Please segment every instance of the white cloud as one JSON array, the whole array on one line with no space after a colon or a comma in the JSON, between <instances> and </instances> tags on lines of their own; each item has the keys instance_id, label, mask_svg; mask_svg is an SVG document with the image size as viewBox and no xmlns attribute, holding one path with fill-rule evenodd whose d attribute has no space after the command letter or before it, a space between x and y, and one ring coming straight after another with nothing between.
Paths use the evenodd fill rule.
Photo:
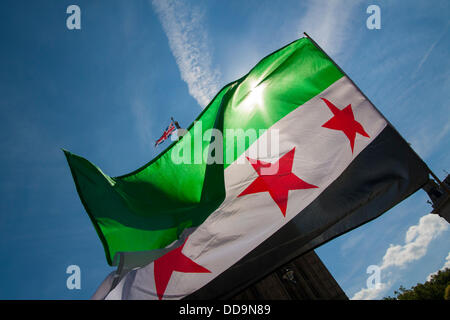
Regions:
<instances>
[{"instance_id":1,"label":"white cloud","mask_svg":"<svg viewBox=\"0 0 450 320\"><path fill-rule=\"evenodd\" d=\"M448 223L441 217L435 214L429 214L422 217L419 221L418 225L411 226L407 231L404 245L390 245L383 258L381 269L385 269L392 266L401 268L405 267L408 263L421 259L426 253L429 245L432 240L439 236L448 229Z\"/></svg>"},{"instance_id":2,"label":"white cloud","mask_svg":"<svg viewBox=\"0 0 450 320\"><path fill-rule=\"evenodd\" d=\"M418 260L424 257L432 241L442 235L448 228L448 224L446 220L435 214L427 214L420 219L418 224L410 227L407 231L405 237L405 241L403 245L395 245L391 244L384 254L380 268L385 278L390 278L384 283L380 283L378 287L373 289L364 288L353 295L352 299L379 299L391 286L398 275L398 271L404 268L410 263ZM385 271L389 268L389 272Z\"/></svg>"},{"instance_id":3,"label":"white cloud","mask_svg":"<svg viewBox=\"0 0 450 320\"><path fill-rule=\"evenodd\" d=\"M359 5L359 1L320 0L308 1L306 13L300 18L299 33L307 32L329 55L333 57L340 53L346 42L351 35L349 26L354 9ZM361 14L365 14L363 11Z\"/></svg>"},{"instance_id":4,"label":"white cloud","mask_svg":"<svg viewBox=\"0 0 450 320\"><path fill-rule=\"evenodd\" d=\"M354 295L351 299L354 300L373 300L377 299L381 296L390 288L391 284L389 283L380 283L374 288L366 288L362 289L355 294Z\"/></svg>"},{"instance_id":5,"label":"white cloud","mask_svg":"<svg viewBox=\"0 0 450 320\"><path fill-rule=\"evenodd\" d=\"M203 21L203 14L199 8L179 0L153 0L152 5L157 14L165 32L168 38L170 48L175 58L181 74L181 78L187 83L190 95L196 99L200 106L205 107L220 89L219 84L220 74L217 69L212 68L212 62L210 46L208 40L208 35L204 28Z\"/></svg>"},{"instance_id":6,"label":"white cloud","mask_svg":"<svg viewBox=\"0 0 450 320\"><path fill-rule=\"evenodd\" d=\"M446 258L446 261L440 270L444 270L448 268L450 268L450 252L449 252ZM435 272L430 274L429 274L426 281L430 281L433 275L435 275L439 272Z\"/></svg>"}]
</instances>

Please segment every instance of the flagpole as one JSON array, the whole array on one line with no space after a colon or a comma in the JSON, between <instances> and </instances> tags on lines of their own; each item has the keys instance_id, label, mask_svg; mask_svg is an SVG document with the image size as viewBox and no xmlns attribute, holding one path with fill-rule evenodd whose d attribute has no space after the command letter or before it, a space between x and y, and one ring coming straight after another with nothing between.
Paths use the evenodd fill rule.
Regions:
<instances>
[{"instance_id":1,"label":"flagpole","mask_svg":"<svg viewBox=\"0 0 450 320\"><path fill-rule=\"evenodd\" d=\"M407 144L416 156L421 159L429 173L439 184L450 196L450 190L432 171L425 162L410 145L393 125L378 109L365 94L354 82L346 73L318 44L314 39L305 32L304 31L304 35L311 40L312 43L330 60L331 60L334 65L338 68L340 72L344 74L357 89L364 97L368 101L371 103L374 108L384 119Z\"/></svg>"}]
</instances>

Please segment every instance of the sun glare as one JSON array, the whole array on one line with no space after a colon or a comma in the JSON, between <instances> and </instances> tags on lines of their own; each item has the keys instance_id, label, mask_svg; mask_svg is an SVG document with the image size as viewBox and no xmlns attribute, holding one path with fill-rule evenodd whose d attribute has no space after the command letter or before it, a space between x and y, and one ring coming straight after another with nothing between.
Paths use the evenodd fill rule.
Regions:
<instances>
[{"instance_id":1,"label":"sun glare","mask_svg":"<svg viewBox=\"0 0 450 320\"><path fill-rule=\"evenodd\" d=\"M252 111L256 108L260 109L264 107L264 91L266 86L265 82L261 84L257 85L252 89L251 90L247 97L241 102L239 106L239 110L248 113Z\"/></svg>"}]
</instances>

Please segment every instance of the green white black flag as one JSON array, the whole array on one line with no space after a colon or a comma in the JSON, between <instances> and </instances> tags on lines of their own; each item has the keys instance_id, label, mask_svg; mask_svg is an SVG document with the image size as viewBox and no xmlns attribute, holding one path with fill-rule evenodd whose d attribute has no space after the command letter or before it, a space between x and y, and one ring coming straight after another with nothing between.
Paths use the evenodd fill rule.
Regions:
<instances>
[{"instance_id":1,"label":"green white black flag","mask_svg":"<svg viewBox=\"0 0 450 320\"><path fill-rule=\"evenodd\" d=\"M65 152L81 199L103 243L108 263L115 264L121 256L125 270L136 269L125 273L110 292L111 277L99 290L95 297L110 299L178 299L188 296L195 298L209 298L223 295L246 285L286 261L378 216L418 189L427 181L428 175L426 166L358 89L309 38L301 38L261 60L247 75L223 88L181 138L148 164L132 173L118 177L109 177L84 158Z\"/></svg>"}]
</instances>

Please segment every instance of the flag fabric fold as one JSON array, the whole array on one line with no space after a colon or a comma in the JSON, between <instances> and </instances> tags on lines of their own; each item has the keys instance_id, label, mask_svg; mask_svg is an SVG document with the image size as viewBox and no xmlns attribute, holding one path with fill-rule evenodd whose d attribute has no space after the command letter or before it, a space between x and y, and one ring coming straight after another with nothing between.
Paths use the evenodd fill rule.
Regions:
<instances>
[{"instance_id":1,"label":"flag fabric fold","mask_svg":"<svg viewBox=\"0 0 450 320\"><path fill-rule=\"evenodd\" d=\"M103 243L108 263L117 264L121 257L125 270L103 297L107 299L166 299L223 297L244 287L296 256L314 248L335 237L377 217L420 188L428 179L428 168L347 76L308 38L302 38L265 57L245 76L223 88L181 138L150 162L134 172L120 177L110 177L83 158L65 151L80 198Z\"/></svg>"}]
</instances>

